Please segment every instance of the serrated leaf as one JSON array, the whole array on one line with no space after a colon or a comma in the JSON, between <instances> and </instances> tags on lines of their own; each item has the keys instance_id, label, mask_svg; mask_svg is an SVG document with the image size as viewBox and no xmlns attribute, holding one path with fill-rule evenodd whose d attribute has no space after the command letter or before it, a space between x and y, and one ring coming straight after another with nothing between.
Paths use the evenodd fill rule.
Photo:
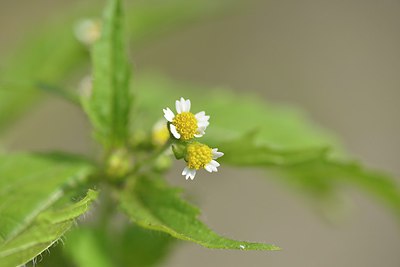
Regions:
<instances>
[{"instance_id":1,"label":"serrated leaf","mask_svg":"<svg viewBox=\"0 0 400 267\"><path fill-rule=\"evenodd\" d=\"M102 23L102 30L100 39L94 45L92 50L93 78L93 89L90 96L82 98L82 102L88 115L94 125L96 134L103 143L109 146L119 146L125 144L128 134L129 110L130 110L131 98L129 87L130 69L127 59L123 29L123 24L121 0L109 0Z\"/></svg>"},{"instance_id":2,"label":"serrated leaf","mask_svg":"<svg viewBox=\"0 0 400 267\"><path fill-rule=\"evenodd\" d=\"M64 189L75 185L85 179L92 169L91 165L85 161L74 157L58 155L22 154L0 155L0 244L4 244L19 234L35 219L37 215L57 201L64 195Z\"/></svg>"},{"instance_id":3,"label":"serrated leaf","mask_svg":"<svg viewBox=\"0 0 400 267\"><path fill-rule=\"evenodd\" d=\"M207 248L220 249L266 250L279 250L277 246L266 244L232 240L221 236L212 231L203 223L198 218L200 211L196 208L185 201L180 197L180 190L168 187L161 179L157 180L140 177L135 182L132 187L128 187L122 192L121 201L121 207L128 215L131 220L138 225L144 228L164 232L169 234L176 238L197 243Z\"/></svg>"},{"instance_id":4,"label":"serrated leaf","mask_svg":"<svg viewBox=\"0 0 400 267\"><path fill-rule=\"evenodd\" d=\"M88 210L91 203L97 196L97 191L89 190L85 198L75 203L59 206L60 205L55 205L39 213L32 221L27 224L24 230L19 232L15 235L0 243L0 265L6 267L13 267L25 264L50 247L55 242L62 237L67 230L73 225L76 218L83 214Z\"/></svg>"}]
</instances>

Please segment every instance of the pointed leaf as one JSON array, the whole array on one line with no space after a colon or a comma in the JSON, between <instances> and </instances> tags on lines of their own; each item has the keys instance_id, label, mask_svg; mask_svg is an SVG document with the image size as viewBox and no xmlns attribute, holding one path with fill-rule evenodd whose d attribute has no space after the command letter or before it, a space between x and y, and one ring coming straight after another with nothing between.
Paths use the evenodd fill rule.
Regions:
<instances>
[{"instance_id":1,"label":"pointed leaf","mask_svg":"<svg viewBox=\"0 0 400 267\"><path fill-rule=\"evenodd\" d=\"M128 133L127 128L128 126L131 97L129 89L130 69L127 59L124 36L122 28L123 26L121 0L109 0L108 6L105 11L100 40L94 44L92 52L93 74L93 90L90 97L83 97L83 104L94 126L97 135L103 143L112 146L118 146L124 144L126 141Z\"/></svg>"},{"instance_id":2,"label":"pointed leaf","mask_svg":"<svg viewBox=\"0 0 400 267\"><path fill-rule=\"evenodd\" d=\"M215 233L197 218L200 212L198 209L184 201L180 196L180 190L168 187L162 180L151 180L141 176L134 184L133 188L128 186L122 194L121 199L121 205L133 222L144 228L165 232L176 238L197 243L207 248L222 249L264 250L279 250L277 246L266 244L232 240L221 236Z\"/></svg>"},{"instance_id":3,"label":"pointed leaf","mask_svg":"<svg viewBox=\"0 0 400 267\"><path fill-rule=\"evenodd\" d=\"M75 158L71 156L58 155L24 154L0 155L0 244L7 242L26 228L35 218L38 214L50 206L63 196L65 189L83 181L92 170L91 164L79 158Z\"/></svg>"},{"instance_id":4,"label":"pointed leaf","mask_svg":"<svg viewBox=\"0 0 400 267\"><path fill-rule=\"evenodd\" d=\"M74 223L77 218L88 210L91 203L97 196L97 192L89 190L85 198L75 203L59 205L55 205L41 212L26 226L24 230L13 236L5 241L0 243L0 265L6 267L15 267L26 263L30 261L47 249L55 242L61 238L64 234Z\"/></svg>"},{"instance_id":5,"label":"pointed leaf","mask_svg":"<svg viewBox=\"0 0 400 267\"><path fill-rule=\"evenodd\" d=\"M293 151L276 149L263 145L257 144L252 136L247 135L235 141L221 142L219 147L225 152L225 156L220 159L221 163L235 166L246 167L251 166L262 167L277 171L278 174L283 177L289 182L296 185L305 190L313 196L328 200L336 194L341 185L349 185L365 191L390 208L400 218L400 188L393 177L381 172L369 170L360 164L352 161L335 158L330 155L328 149L313 149Z\"/></svg>"}]
</instances>

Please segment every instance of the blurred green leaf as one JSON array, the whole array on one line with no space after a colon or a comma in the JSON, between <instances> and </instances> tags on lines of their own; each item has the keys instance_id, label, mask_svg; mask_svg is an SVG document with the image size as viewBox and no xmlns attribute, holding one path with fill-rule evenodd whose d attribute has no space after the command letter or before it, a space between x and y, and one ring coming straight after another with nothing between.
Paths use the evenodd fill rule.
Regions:
<instances>
[{"instance_id":1,"label":"blurred green leaf","mask_svg":"<svg viewBox=\"0 0 400 267\"><path fill-rule=\"evenodd\" d=\"M43 81L52 84L62 84L77 67L81 64L85 57L84 49L75 40L72 34L71 25L67 25L57 24L57 27L53 25L43 27L47 30L37 30L34 36L27 39L22 45L18 45L11 55L5 58L1 67L0 80L0 132L4 130L5 126L13 122L32 103L43 97L43 92L38 89L38 84Z\"/></svg>"},{"instance_id":2,"label":"blurred green leaf","mask_svg":"<svg viewBox=\"0 0 400 267\"><path fill-rule=\"evenodd\" d=\"M175 82L163 76L155 74L144 74L137 77L134 84L137 95L138 114L135 118L135 128L151 129L151 124L163 117L162 109L166 107L174 108L176 100L182 97L192 99L192 112L204 111L211 116L210 121L211 125L207 128L206 134L201 140L217 147L222 140L234 140L256 130L257 134L255 142L279 149L297 150L314 148L323 149L329 146L340 152L339 147L335 139L324 130L314 124L299 110L292 108L265 103L258 98L232 92L221 88L209 88L202 86L195 86L183 83Z\"/></svg>"},{"instance_id":3,"label":"blurred green leaf","mask_svg":"<svg viewBox=\"0 0 400 267\"><path fill-rule=\"evenodd\" d=\"M136 226L128 225L128 227L125 226L121 229L107 229L92 227L83 227L71 232L68 236L68 241L65 245L65 252L68 258L72 259L76 266L85 267L106 267L119 266L142 267L147 267L154 266L161 261L169 250L172 239L166 234L143 230Z\"/></svg>"},{"instance_id":4,"label":"blurred green leaf","mask_svg":"<svg viewBox=\"0 0 400 267\"><path fill-rule=\"evenodd\" d=\"M365 191L375 197L389 207L400 219L400 188L393 177L383 173L369 170L362 166L358 163L346 160L341 160L330 156L328 149L319 149L297 150L294 151L274 149L254 142L254 136L247 135L237 140L225 142L221 142L219 146L220 150L225 152L225 156L220 159L221 164L227 164L242 167L262 167L277 171L280 176L286 178L286 181L299 187L304 189L313 196L327 200L332 197L345 185L350 185Z\"/></svg>"},{"instance_id":5,"label":"blurred green leaf","mask_svg":"<svg viewBox=\"0 0 400 267\"><path fill-rule=\"evenodd\" d=\"M225 155L219 161L228 163L232 165L257 167L260 166L266 167L271 166L290 166L294 164L298 164L309 161L314 159L318 159L325 156L327 152L327 148L308 148L292 150L286 149L279 149L270 147L264 144L257 144L255 140L258 133L254 131L237 139L229 141L223 141L216 145Z\"/></svg>"},{"instance_id":6,"label":"blurred green leaf","mask_svg":"<svg viewBox=\"0 0 400 267\"><path fill-rule=\"evenodd\" d=\"M102 28L100 40L95 43L92 50L93 75L93 89L90 96L83 96L82 99L84 107L95 128L96 135L102 143L113 146L120 146L126 143L128 132L129 112L130 108L131 98L129 87L130 69L127 59L123 29L123 20L122 9L120 0L110 0L106 9L102 23Z\"/></svg>"},{"instance_id":7,"label":"blurred green leaf","mask_svg":"<svg viewBox=\"0 0 400 267\"><path fill-rule=\"evenodd\" d=\"M85 47L76 40L73 33L74 24L81 18L93 16L93 8L80 7L78 12L77 9L63 10L63 15L49 21L42 25L38 24L31 33L24 38L20 45L15 45L14 51L7 51L8 56L3 58L0 67L0 133L16 120L19 116L33 104L44 96L38 85L42 83L53 85L52 88L56 88L70 82L71 77L74 77L88 66L88 54ZM191 1L181 0L164 1L154 0L152 1L140 1L136 3L126 11L133 44L137 46L142 46L152 40L174 30L187 26L189 23L206 19L211 15L225 13L228 7L239 2L235 0L212 1L208 0L195 0ZM70 99L76 92L65 95ZM69 84L68 88L73 86Z\"/></svg>"},{"instance_id":8,"label":"blurred green leaf","mask_svg":"<svg viewBox=\"0 0 400 267\"><path fill-rule=\"evenodd\" d=\"M279 248L273 245L232 240L218 235L211 230L197 218L200 212L197 208L189 204L180 197L180 190L174 188L168 187L164 181L160 179L157 180L140 177L132 184L126 188L121 197L121 205L132 221L143 228L164 232L169 234L176 238L197 243L207 248L222 249L264 250L278 250Z\"/></svg>"},{"instance_id":9,"label":"blurred green leaf","mask_svg":"<svg viewBox=\"0 0 400 267\"><path fill-rule=\"evenodd\" d=\"M68 257L71 261L75 263L75 266L90 267L111 267L117 265L113 265L111 259L109 258L111 253L107 249L107 241L104 237L104 232L100 231L96 231L91 228L81 228L81 227L68 234L68 242L64 248L64 252ZM117 246L117 244L112 243L113 246Z\"/></svg>"},{"instance_id":10,"label":"blurred green leaf","mask_svg":"<svg viewBox=\"0 0 400 267\"><path fill-rule=\"evenodd\" d=\"M281 167L277 168L278 174L285 177L290 182L295 184L308 191L315 196L325 198L333 194L337 194L344 186L351 186L359 190L362 190L374 197L383 204L392 210L395 216L400 220L400 188L394 177L382 172L368 169L359 163L354 161L347 161L330 158L327 154L325 157L316 158L312 160L291 166Z\"/></svg>"},{"instance_id":11,"label":"blurred green leaf","mask_svg":"<svg viewBox=\"0 0 400 267\"><path fill-rule=\"evenodd\" d=\"M50 206L63 196L65 189L75 185L83 180L91 170L91 166L86 162L78 158L70 156L57 155L23 154L0 155L0 244L6 243L25 229L38 214L45 209ZM18 208L14 207L18 202Z\"/></svg>"},{"instance_id":12,"label":"blurred green leaf","mask_svg":"<svg viewBox=\"0 0 400 267\"><path fill-rule=\"evenodd\" d=\"M6 239L1 241L0 246L0 260L1 266L8 267L12 267L24 264L32 260L38 255L46 250L55 242L57 242L74 223L75 219L87 211L92 201L96 199L97 195L95 191L89 190L86 197L78 202L67 205L56 205L41 211L24 227L23 231L19 231Z\"/></svg>"}]
</instances>

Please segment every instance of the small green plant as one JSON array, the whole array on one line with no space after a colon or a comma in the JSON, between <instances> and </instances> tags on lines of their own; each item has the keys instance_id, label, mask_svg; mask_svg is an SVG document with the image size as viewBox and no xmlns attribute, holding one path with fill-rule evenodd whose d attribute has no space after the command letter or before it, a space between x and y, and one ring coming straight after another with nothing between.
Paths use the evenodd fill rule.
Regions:
<instances>
[{"instance_id":1,"label":"small green plant","mask_svg":"<svg viewBox=\"0 0 400 267\"><path fill-rule=\"evenodd\" d=\"M225 90L207 90L203 88L175 83L164 76L152 73L133 76L127 56L121 0L109 0L102 21L85 21L76 28L76 35L91 53L92 77L85 80L79 94L48 85L65 81L86 58L83 47L73 39L56 40L55 31L48 30L21 52L22 60L14 59L4 77L11 79L22 77L40 82L9 86L39 88L58 95L78 105L87 115L93 127L93 137L101 146L101 153L90 158L64 153L1 153L0 158L0 266L9 267L27 264L49 249L55 252L50 256L45 256L39 265L48 266L86 266L154 266L169 250L174 238L197 243L207 248L251 250L280 250L276 245L232 240L216 233L199 220L200 211L181 197L181 190L169 186L164 178L174 159L187 162L182 174L186 180L201 183L202 177L194 177L202 168L211 173L225 166L248 167L271 170L282 179L298 186L319 202L336 200L338 186L347 184L360 188L390 207L396 216L400 217L400 192L396 183L387 175L366 169L359 164L346 159L329 136L313 127L295 111L271 106L246 96L239 96ZM11 93L2 91L0 101L0 124L3 129L28 105L43 94L34 88ZM162 15L191 20L196 15L174 9L173 5L182 5L184 1L176 0L170 3L172 9L162 9L166 14L154 12L155 20L147 19L153 14L144 8L131 14L133 22L146 27L135 26L133 34L139 37L146 36L158 26L163 28ZM75 227L78 218L93 209L93 202L97 202L91 222ZM63 41L54 57L51 50L37 51L35 44L49 46ZM52 247L67 234L70 245L60 252L60 246ZM211 8L205 1L193 1L192 5L205 12ZM51 67L44 67L39 64L48 55ZM121 212L129 219L129 223L119 217ZM167 107L175 102L176 112ZM148 230L161 232L157 235L150 234ZM113 228L116 221L123 225Z\"/></svg>"}]
</instances>

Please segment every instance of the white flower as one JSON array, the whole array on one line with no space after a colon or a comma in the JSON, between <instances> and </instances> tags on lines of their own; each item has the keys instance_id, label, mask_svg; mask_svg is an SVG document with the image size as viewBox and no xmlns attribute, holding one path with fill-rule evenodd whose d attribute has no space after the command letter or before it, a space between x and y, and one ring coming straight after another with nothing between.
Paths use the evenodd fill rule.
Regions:
<instances>
[{"instance_id":1,"label":"white flower","mask_svg":"<svg viewBox=\"0 0 400 267\"><path fill-rule=\"evenodd\" d=\"M195 143L189 144L187 148L187 153L185 159L187 162L187 166L183 169L182 175L185 176L186 180L190 179L193 180L196 174L196 171L203 168L209 172L218 172L217 168L221 165L215 160L224 155L225 153L219 152L217 148L212 149L206 145L196 142Z\"/></svg>"},{"instance_id":2,"label":"white flower","mask_svg":"<svg viewBox=\"0 0 400 267\"><path fill-rule=\"evenodd\" d=\"M190 112L191 104L190 99L186 100L182 98L176 101L176 108L177 114L175 115L169 108L163 109L164 117L170 122L169 127L172 134L176 139L189 140L195 137L200 137L204 135L206 129L209 124L208 119L209 121L210 116L206 116L204 111L194 114Z\"/></svg>"}]
</instances>

